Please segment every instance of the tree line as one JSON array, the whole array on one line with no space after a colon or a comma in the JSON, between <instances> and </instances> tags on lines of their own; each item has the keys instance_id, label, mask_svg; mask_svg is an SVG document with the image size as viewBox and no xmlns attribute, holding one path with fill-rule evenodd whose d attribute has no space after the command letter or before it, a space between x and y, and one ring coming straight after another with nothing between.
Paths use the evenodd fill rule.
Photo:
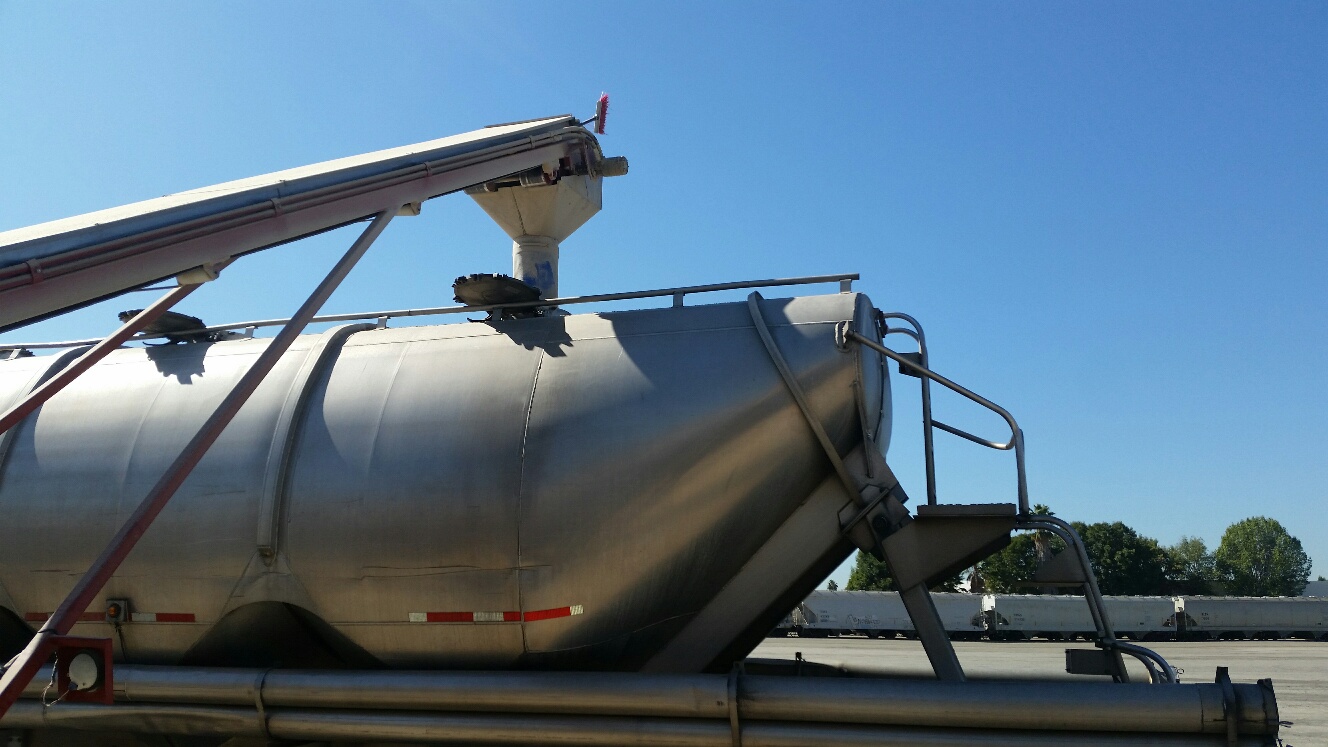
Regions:
<instances>
[{"instance_id":1,"label":"tree line","mask_svg":"<svg viewBox=\"0 0 1328 747\"><path fill-rule=\"evenodd\" d=\"M1120 522L1072 523L1084 542L1101 591L1107 595L1187 595L1298 596L1308 583L1312 562L1299 541L1274 519L1256 516L1232 524L1226 530L1216 551L1210 551L1202 538L1186 536L1168 547ZM1064 542L1051 533L1038 531L1015 535L1007 546L967 571L933 586L934 591L953 591L968 577L972 590L993 593L1065 593L1069 590L1038 586L1030 581L1039 567L1065 548ZM885 563L861 551L847 583L847 590L894 590L894 584ZM1037 505L1032 512L1045 515L1053 513L1045 506Z\"/></svg>"}]
</instances>

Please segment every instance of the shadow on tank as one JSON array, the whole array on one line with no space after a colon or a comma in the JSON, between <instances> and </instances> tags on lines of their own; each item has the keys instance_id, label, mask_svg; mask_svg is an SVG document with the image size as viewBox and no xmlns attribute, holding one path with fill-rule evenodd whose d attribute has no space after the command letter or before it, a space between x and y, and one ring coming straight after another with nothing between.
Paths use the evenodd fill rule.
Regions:
<instances>
[{"instance_id":1,"label":"shadow on tank","mask_svg":"<svg viewBox=\"0 0 1328 747\"><path fill-rule=\"evenodd\" d=\"M563 347L573 348L573 341L566 329L566 318L559 316L532 319L498 320L485 320L481 322L508 337L513 342L530 350L540 347L548 356L563 357L567 354Z\"/></svg>"},{"instance_id":2,"label":"shadow on tank","mask_svg":"<svg viewBox=\"0 0 1328 747\"><path fill-rule=\"evenodd\" d=\"M184 655L179 664L186 666L209 666L320 669L383 669L381 662L347 639L314 614L297 606L279 602L259 602L235 609L224 617Z\"/></svg>"},{"instance_id":3,"label":"shadow on tank","mask_svg":"<svg viewBox=\"0 0 1328 747\"><path fill-rule=\"evenodd\" d=\"M0 607L0 663L8 661L20 652L27 645L34 635L34 631L14 613L5 607Z\"/></svg>"},{"instance_id":4,"label":"shadow on tank","mask_svg":"<svg viewBox=\"0 0 1328 747\"><path fill-rule=\"evenodd\" d=\"M211 344L187 343L180 345L147 345L143 349L148 358L152 361L163 377L175 377L180 384L190 385L194 376L202 377L205 371L204 359Z\"/></svg>"}]
</instances>

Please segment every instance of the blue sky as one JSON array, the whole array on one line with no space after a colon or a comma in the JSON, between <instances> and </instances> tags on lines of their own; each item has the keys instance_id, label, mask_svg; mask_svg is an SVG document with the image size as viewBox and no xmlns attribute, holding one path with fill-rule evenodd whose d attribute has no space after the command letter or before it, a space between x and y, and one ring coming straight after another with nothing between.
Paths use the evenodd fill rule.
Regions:
<instances>
[{"instance_id":1,"label":"blue sky","mask_svg":"<svg viewBox=\"0 0 1328 747\"><path fill-rule=\"evenodd\" d=\"M1282 520L1328 575L1328 395L1323 384L1328 355L1328 137L1328 5L1311 3L818 4L602 3L65 3L0 1L0 231L286 167L439 137L491 123L569 112L588 115L601 89L614 96L605 150L631 159L631 175L606 183L605 210L563 245L561 289L569 294L855 270L878 307L912 313L927 325L934 367L1012 409L1027 433L1031 493L1067 519L1125 522L1168 544L1189 533L1216 545L1227 524L1257 514ZM458 195L430 203L420 218L396 221L326 308L335 312L446 304L456 275L509 269L509 242L472 202ZM215 322L286 315L352 238L341 231L245 260L181 308ZM1009 454L984 453L940 434L941 499L956 502L1009 500L1014 492ZM896 381L900 404L890 459L914 495L923 496L914 380ZM85 338L111 330L123 299L8 334L8 340ZM950 399L939 400L937 417L999 435L1001 422Z\"/></svg>"}]
</instances>

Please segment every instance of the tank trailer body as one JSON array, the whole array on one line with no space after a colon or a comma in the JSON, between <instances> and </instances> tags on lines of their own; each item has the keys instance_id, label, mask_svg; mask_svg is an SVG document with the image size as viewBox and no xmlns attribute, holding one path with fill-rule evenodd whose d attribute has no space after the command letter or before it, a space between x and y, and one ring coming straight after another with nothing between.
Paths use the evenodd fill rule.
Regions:
<instances>
[{"instance_id":1,"label":"tank trailer body","mask_svg":"<svg viewBox=\"0 0 1328 747\"><path fill-rule=\"evenodd\" d=\"M606 157L586 123L602 134L607 99L591 121L563 116L497 126L439 140L270 174L0 234L0 330L168 279L177 285L103 340L0 344L0 739L22 747L80 747L84 745L421 744L846 745L1275 744L1279 721L1271 683L1183 684L1161 656L1115 638L1079 537L1067 523L1030 514L1021 431L1009 412L931 370L921 324L851 291L854 275L741 282L571 298L557 296L559 244L601 208L603 178L627 173L626 160ZM928 594L931 585L1002 547L1015 529L1054 531L1068 544L1059 572L1082 587L1098 648L1067 652L1067 670L1115 681L968 683L945 631L950 601ZM321 305L394 217L418 215L424 201L466 191L512 239L512 276L471 275L454 285L461 306L316 316ZM901 589L898 600L939 681L897 680L799 662L764 662L747 656L855 548L885 559ZM291 318L210 326L167 309L245 255L330 229L368 221L365 230ZM1017 502L958 506L937 501L931 436L937 429L1016 456ZM927 500L912 505L889 466L892 366L922 382ZM1008 442L992 442L930 418L930 387L935 383L997 413L1012 429ZM570 314L577 303L671 297L672 307ZM474 323L392 328L400 317L488 312ZM756 288L838 282L838 293L765 299ZM698 292L747 289L745 302L689 305ZM917 353L898 353L884 344L891 334L913 338ZM183 344L121 348L164 335ZM317 321L338 324L316 334L300 334Z\"/></svg>"}]
</instances>

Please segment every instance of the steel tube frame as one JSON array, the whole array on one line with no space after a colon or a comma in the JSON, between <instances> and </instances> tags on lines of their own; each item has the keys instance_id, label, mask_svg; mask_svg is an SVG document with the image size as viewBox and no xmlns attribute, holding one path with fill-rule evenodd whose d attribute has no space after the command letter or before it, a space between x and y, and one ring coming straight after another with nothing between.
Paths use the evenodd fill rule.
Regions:
<instances>
[{"instance_id":1,"label":"steel tube frame","mask_svg":"<svg viewBox=\"0 0 1328 747\"><path fill-rule=\"evenodd\" d=\"M966 677L948 634L925 584L919 584L900 591L900 597L911 620L918 638L938 680L949 682L966 682Z\"/></svg>"},{"instance_id":2,"label":"steel tube frame","mask_svg":"<svg viewBox=\"0 0 1328 747\"><path fill-rule=\"evenodd\" d=\"M935 464L932 407L930 388L930 378L920 377L921 387L924 452L927 487L927 499L929 505L937 505L938 501ZM924 332L921 324L913 316L900 312L882 312L880 316L881 320L892 319L899 319L911 325L913 330L898 328L892 329L883 323L880 331L882 338L893 332L907 334L917 342L920 364L930 370L929 355Z\"/></svg>"},{"instance_id":3,"label":"steel tube frame","mask_svg":"<svg viewBox=\"0 0 1328 747\"><path fill-rule=\"evenodd\" d=\"M1148 648L1116 640L1106 609L1105 602L1082 540L1068 522L1050 515L1031 515L1017 519L1019 528L1036 529L1041 528L1053 532L1063 540L1077 555L1086 579L1084 585L1087 603L1099 636L1098 647L1113 654L1119 671L1112 677L1122 682L1128 682L1128 677L1120 658L1121 653L1126 653L1140 660L1148 671L1150 681L1154 684L1177 684L1179 680L1177 671L1160 655Z\"/></svg>"},{"instance_id":4,"label":"steel tube frame","mask_svg":"<svg viewBox=\"0 0 1328 747\"><path fill-rule=\"evenodd\" d=\"M849 331L846 337L878 352L923 377L928 378L1000 415L1011 429L1012 436L1008 442L1000 443L986 440L935 420L931 423L936 427L976 443L998 450L1014 450L1017 470L1017 489L1020 515L1030 514L1026 474L1024 467L1024 446L1022 432L1012 415L1004 408L892 350L854 331Z\"/></svg>"},{"instance_id":5,"label":"steel tube frame","mask_svg":"<svg viewBox=\"0 0 1328 747\"><path fill-rule=\"evenodd\" d=\"M0 717L6 712L51 653L50 637L67 634L218 437L324 303L391 220L399 206L377 213L372 221L258 358L190 441L60 605L20 654L8 664L0 678Z\"/></svg>"},{"instance_id":6,"label":"steel tube frame","mask_svg":"<svg viewBox=\"0 0 1328 747\"><path fill-rule=\"evenodd\" d=\"M1163 657L1147 648L1117 641L1106 612L1105 604L1085 548L1076 531L1066 522L1055 517L1032 515L1029 505L1023 431L1007 410L934 372L928 366L925 337L920 324L909 315L897 312L881 312L882 334L901 333L913 338L919 346L919 362L915 363L904 356L855 332L848 332L847 337L884 355L917 374L923 381L923 416L928 475L928 504L935 504L934 462L930 432L932 426L984 446L999 450L1015 450L1019 509L1018 524L1020 528L1043 528L1056 534L1075 552L1085 575L1084 587L1087 601L1099 638L1097 645L1113 656L1117 671L1112 677L1119 682L1129 682L1120 654L1126 653L1140 660L1148 671L1152 683L1178 683L1178 673ZM933 419L931 414L929 380L933 380L1000 415L1011 429L1011 439L1006 443L993 442ZM902 319L915 329L891 328L884 326L884 319Z\"/></svg>"},{"instance_id":7,"label":"steel tube frame","mask_svg":"<svg viewBox=\"0 0 1328 747\"><path fill-rule=\"evenodd\" d=\"M309 323L342 322L365 320L384 320L407 317L486 312L503 309L516 309L628 300L670 296L677 297L690 294L754 288L789 286L860 280L858 273L843 274L743 281L652 290L557 298L527 302L472 306L433 307L315 316ZM202 331L219 332L285 325L289 319L268 319L224 324L207 327ZM0 350L62 348L93 344L98 340L29 343L0 343Z\"/></svg>"},{"instance_id":8,"label":"steel tube frame","mask_svg":"<svg viewBox=\"0 0 1328 747\"><path fill-rule=\"evenodd\" d=\"M181 286L171 290L87 351L65 368L53 376L0 416L0 435L12 428L92 366L161 316L166 311L197 289L199 284Z\"/></svg>"}]
</instances>

